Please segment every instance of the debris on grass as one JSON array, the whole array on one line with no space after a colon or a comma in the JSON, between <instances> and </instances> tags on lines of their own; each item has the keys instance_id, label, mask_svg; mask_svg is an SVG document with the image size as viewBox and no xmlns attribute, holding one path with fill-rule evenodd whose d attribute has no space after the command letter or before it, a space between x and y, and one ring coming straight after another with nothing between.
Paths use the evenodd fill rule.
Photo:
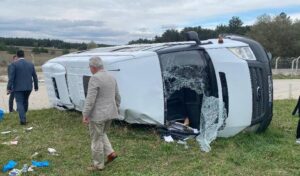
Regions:
<instances>
[{"instance_id":1,"label":"debris on grass","mask_svg":"<svg viewBox=\"0 0 300 176\"><path fill-rule=\"evenodd\" d=\"M9 160L8 163L3 166L2 171L5 172L6 172L14 168L17 164L18 163L13 160Z\"/></svg>"},{"instance_id":2,"label":"debris on grass","mask_svg":"<svg viewBox=\"0 0 300 176\"><path fill-rule=\"evenodd\" d=\"M38 162L40 161L34 161L33 159L32 164L33 166L38 167L48 167L49 166L49 162L47 161L42 161Z\"/></svg>"},{"instance_id":3,"label":"debris on grass","mask_svg":"<svg viewBox=\"0 0 300 176\"><path fill-rule=\"evenodd\" d=\"M173 140L172 136L164 136L164 140L169 143L172 142L174 142L174 138Z\"/></svg>"},{"instance_id":4,"label":"debris on grass","mask_svg":"<svg viewBox=\"0 0 300 176\"><path fill-rule=\"evenodd\" d=\"M9 172L9 176L20 176L22 173L22 171L18 169L14 169Z\"/></svg>"},{"instance_id":5,"label":"debris on grass","mask_svg":"<svg viewBox=\"0 0 300 176\"><path fill-rule=\"evenodd\" d=\"M28 171L28 165L26 164L24 164L22 169L21 170L22 173L27 173Z\"/></svg>"},{"instance_id":6,"label":"debris on grass","mask_svg":"<svg viewBox=\"0 0 300 176\"><path fill-rule=\"evenodd\" d=\"M0 107L0 122L3 120L4 116L4 109L3 111Z\"/></svg>"},{"instance_id":7,"label":"debris on grass","mask_svg":"<svg viewBox=\"0 0 300 176\"><path fill-rule=\"evenodd\" d=\"M18 141L14 140L13 141L5 142L4 142L0 144L7 145L17 145L18 143Z\"/></svg>"},{"instance_id":8,"label":"debris on grass","mask_svg":"<svg viewBox=\"0 0 300 176\"><path fill-rule=\"evenodd\" d=\"M18 141L16 140L12 141L10 141L10 144L13 145L17 145L18 143Z\"/></svg>"},{"instance_id":9,"label":"debris on grass","mask_svg":"<svg viewBox=\"0 0 300 176\"><path fill-rule=\"evenodd\" d=\"M4 131L0 133L2 134L5 135L3 134L8 134L12 132L10 131Z\"/></svg>"},{"instance_id":10,"label":"debris on grass","mask_svg":"<svg viewBox=\"0 0 300 176\"><path fill-rule=\"evenodd\" d=\"M48 151L50 155L54 155L58 156L56 149L52 148L48 148Z\"/></svg>"},{"instance_id":11,"label":"debris on grass","mask_svg":"<svg viewBox=\"0 0 300 176\"><path fill-rule=\"evenodd\" d=\"M31 159L37 156L38 155L40 154L37 152L35 152L35 153L31 155Z\"/></svg>"},{"instance_id":12,"label":"debris on grass","mask_svg":"<svg viewBox=\"0 0 300 176\"><path fill-rule=\"evenodd\" d=\"M30 128L26 128L25 131L28 132L32 130L34 128L32 127L28 127Z\"/></svg>"},{"instance_id":13,"label":"debris on grass","mask_svg":"<svg viewBox=\"0 0 300 176\"><path fill-rule=\"evenodd\" d=\"M28 168L28 172L33 172L35 170L33 168L35 167L32 165Z\"/></svg>"}]
</instances>

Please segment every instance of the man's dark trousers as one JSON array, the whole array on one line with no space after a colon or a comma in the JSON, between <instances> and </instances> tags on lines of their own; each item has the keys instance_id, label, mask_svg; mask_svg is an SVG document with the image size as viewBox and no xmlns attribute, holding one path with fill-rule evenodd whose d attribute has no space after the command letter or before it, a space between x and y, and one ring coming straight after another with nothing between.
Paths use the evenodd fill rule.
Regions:
<instances>
[{"instance_id":1,"label":"man's dark trousers","mask_svg":"<svg viewBox=\"0 0 300 176\"><path fill-rule=\"evenodd\" d=\"M28 110L28 101L31 91L15 91L15 95L17 106L17 110L19 114L20 122L22 123L26 123L26 113Z\"/></svg>"},{"instance_id":2,"label":"man's dark trousers","mask_svg":"<svg viewBox=\"0 0 300 176\"><path fill-rule=\"evenodd\" d=\"M9 112L13 112L14 109L13 109L15 94L14 96L14 92L10 92L9 99Z\"/></svg>"},{"instance_id":3,"label":"man's dark trousers","mask_svg":"<svg viewBox=\"0 0 300 176\"><path fill-rule=\"evenodd\" d=\"M297 131L296 138L299 139L300 139L300 118L298 122Z\"/></svg>"}]
</instances>

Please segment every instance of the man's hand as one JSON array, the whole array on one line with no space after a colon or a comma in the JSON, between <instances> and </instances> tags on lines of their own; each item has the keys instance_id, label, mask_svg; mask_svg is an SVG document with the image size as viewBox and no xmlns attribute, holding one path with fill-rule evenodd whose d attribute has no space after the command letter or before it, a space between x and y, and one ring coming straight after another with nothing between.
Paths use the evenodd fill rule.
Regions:
<instances>
[{"instance_id":1,"label":"man's hand","mask_svg":"<svg viewBox=\"0 0 300 176\"><path fill-rule=\"evenodd\" d=\"M7 90L7 94L8 96L11 92L11 90Z\"/></svg>"},{"instance_id":2,"label":"man's hand","mask_svg":"<svg viewBox=\"0 0 300 176\"><path fill-rule=\"evenodd\" d=\"M87 117L83 116L82 121L84 124L89 124L89 117Z\"/></svg>"}]
</instances>

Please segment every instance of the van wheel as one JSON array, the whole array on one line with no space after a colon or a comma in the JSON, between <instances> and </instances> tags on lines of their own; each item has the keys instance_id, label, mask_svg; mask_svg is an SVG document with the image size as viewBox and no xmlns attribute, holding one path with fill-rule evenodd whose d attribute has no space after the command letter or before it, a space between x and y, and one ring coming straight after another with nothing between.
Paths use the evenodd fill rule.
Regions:
<instances>
[{"instance_id":1,"label":"van wheel","mask_svg":"<svg viewBox=\"0 0 300 176\"><path fill-rule=\"evenodd\" d=\"M267 118L261 122L259 126L256 131L257 133L261 133L265 131L266 131L266 130L270 124L272 120L272 116L268 117L270 118Z\"/></svg>"}]
</instances>

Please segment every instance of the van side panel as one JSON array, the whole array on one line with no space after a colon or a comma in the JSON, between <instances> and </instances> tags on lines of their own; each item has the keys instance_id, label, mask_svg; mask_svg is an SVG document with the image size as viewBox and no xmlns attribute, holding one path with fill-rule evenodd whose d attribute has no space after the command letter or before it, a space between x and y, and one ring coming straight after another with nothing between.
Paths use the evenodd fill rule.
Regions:
<instances>
[{"instance_id":1,"label":"van side panel","mask_svg":"<svg viewBox=\"0 0 300 176\"><path fill-rule=\"evenodd\" d=\"M227 49L225 48L218 48L216 49L206 49L206 50L210 56L214 66L217 78L220 103L223 101L222 94L222 88L221 84L220 75L224 75L227 83L228 93L228 117L226 120L226 125L223 130L219 131L218 136L223 137L227 137L232 136L238 133L247 127L251 125L252 109L252 95L250 75L248 66L247 62L238 58Z\"/></svg>"}]
</instances>

